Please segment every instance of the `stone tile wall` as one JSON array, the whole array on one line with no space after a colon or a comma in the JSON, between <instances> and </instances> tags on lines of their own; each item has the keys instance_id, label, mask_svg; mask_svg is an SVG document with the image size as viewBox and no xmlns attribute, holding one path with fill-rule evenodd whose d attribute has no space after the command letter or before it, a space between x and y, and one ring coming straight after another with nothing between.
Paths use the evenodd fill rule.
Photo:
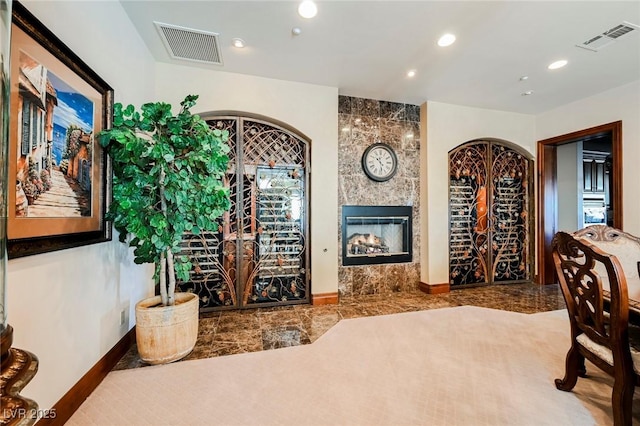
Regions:
<instances>
[{"instance_id":1,"label":"stone tile wall","mask_svg":"<svg viewBox=\"0 0 640 426\"><path fill-rule=\"evenodd\" d=\"M343 205L413 205L413 262L405 263L355 266L339 266L339 292L341 297L366 294L381 294L411 289L417 289L420 277L420 233L419 184L420 164L419 160L420 128L420 106L344 96L339 96L339 211L338 217L341 221ZM393 147L398 157L398 171L392 179L386 182L376 182L369 179L362 170L361 161L362 154L367 147L375 142L383 142ZM339 223L339 261L341 265L342 259L341 223Z\"/></svg>"}]
</instances>

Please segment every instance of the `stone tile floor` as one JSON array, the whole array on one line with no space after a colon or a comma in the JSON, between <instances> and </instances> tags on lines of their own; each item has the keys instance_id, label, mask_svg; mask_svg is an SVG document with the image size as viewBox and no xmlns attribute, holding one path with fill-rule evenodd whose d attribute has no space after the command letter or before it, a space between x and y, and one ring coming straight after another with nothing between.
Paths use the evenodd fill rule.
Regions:
<instances>
[{"instance_id":1,"label":"stone tile floor","mask_svg":"<svg viewBox=\"0 0 640 426\"><path fill-rule=\"evenodd\" d=\"M194 350L182 360L187 360L258 351L312 343L342 319L469 305L526 313L532 313L564 309L565 304L559 285L540 286L535 284L509 284L457 289L445 294L431 295L418 291L408 291L386 294L358 296L342 298L339 304L318 306L298 305L284 307L202 313L200 317L198 339ZM134 344L113 370L142 367L148 365L140 360Z\"/></svg>"}]
</instances>

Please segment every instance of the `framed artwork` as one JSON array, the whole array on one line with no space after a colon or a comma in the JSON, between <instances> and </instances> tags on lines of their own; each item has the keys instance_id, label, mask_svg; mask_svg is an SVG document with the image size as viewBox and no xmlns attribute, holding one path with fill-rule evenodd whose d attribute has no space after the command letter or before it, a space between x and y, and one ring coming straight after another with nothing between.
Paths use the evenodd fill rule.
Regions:
<instances>
[{"instance_id":1,"label":"framed artwork","mask_svg":"<svg viewBox=\"0 0 640 426\"><path fill-rule=\"evenodd\" d=\"M111 240L111 225L103 219L111 197L111 170L109 158L99 145L96 135L103 129L111 126L113 107L113 89L39 21L21 3L13 1L10 69L10 112L7 225L9 259Z\"/></svg>"}]
</instances>

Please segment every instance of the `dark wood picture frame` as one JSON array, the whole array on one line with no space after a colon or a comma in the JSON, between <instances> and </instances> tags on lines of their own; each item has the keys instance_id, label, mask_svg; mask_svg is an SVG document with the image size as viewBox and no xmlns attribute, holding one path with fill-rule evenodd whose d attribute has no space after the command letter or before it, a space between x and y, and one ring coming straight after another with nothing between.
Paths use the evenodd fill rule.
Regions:
<instances>
[{"instance_id":1,"label":"dark wood picture frame","mask_svg":"<svg viewBox=\"0 0 640 426\"><path fill-rule=\"evenodd\" d=\"M19 2L14 1L12 13L10 141L8 182L15 182L16 190L9 191L7 214L8 246L9 259L108 241L112 238L111 224L104 220L111 198L112 175L110 159L101 148L96 136L99 131L112 126L114 92L112 88ZM72 192L67 191L80 208L76 210L60 208L54 203L43 203L30 217L26 193L32 196L28 198L33 204L33 171L41 174L45 169L51 180L55 177L63 188L68 183ZM46 194L42 189L42 182L38 182L36 195ZM74 121L63 118L62 112L72 116ZM68 167L62 167L61 157L66 159ZM66 146L61 150L61 141L66 141ZM61 111L57 117L53 111Z\"/></svg>"}]
</instances>

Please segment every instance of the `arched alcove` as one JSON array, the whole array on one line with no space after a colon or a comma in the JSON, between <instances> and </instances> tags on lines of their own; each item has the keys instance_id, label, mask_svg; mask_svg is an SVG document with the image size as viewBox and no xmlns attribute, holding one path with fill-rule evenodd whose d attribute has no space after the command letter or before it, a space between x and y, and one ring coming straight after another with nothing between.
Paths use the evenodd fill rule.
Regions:
<instances>
[{"instance_id":1,"label":"arched alcove","mask_svg":"<svg viewBox=\"0 0 640 426\"><path fill-rule=\"evenodd\" d=\"M451 287L460 286L531 281L534 263L533 258L532 219L534 206L532 202L533 174L531 155L516 145L509 142L496 139L481 139L464 143L449 152L449 270Z\"/></svg>"},{"instance_id":2,"label":"arched alcove","mask_svg":"<svg viewBox=\"0 0 640 426\"><path fill-rule=\"evenodd\" d=\"M218 232L199 236L185 235L182 252L190 257L194 265L189 282L179 284L181 290L199 294L201 310L206 311L221 308L239 308L308 303L310 295L309 268L310 264L309 241L309 201L310 139L292 127L267 117L233 111L200 114L212 128L229 131L229 163L224 182L230 191L231 207L221 220Z\"/></svg>"}]
</instances>

